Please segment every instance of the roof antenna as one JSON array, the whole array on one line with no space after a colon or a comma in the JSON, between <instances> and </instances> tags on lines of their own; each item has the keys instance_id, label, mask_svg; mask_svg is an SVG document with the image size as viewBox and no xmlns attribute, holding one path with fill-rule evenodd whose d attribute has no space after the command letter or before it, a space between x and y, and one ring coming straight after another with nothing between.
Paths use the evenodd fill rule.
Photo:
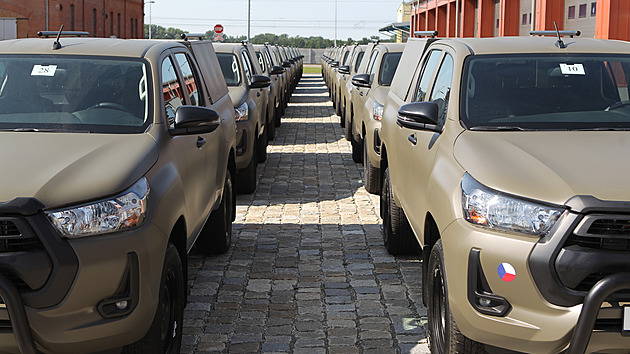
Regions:
<instances>
[{"instance_id":1,"label":"roof antenna","mask_svg":"<svg viewBox=\"0 0 630 354\"><path fill-rule=\"evenodd\" d=\"M554 24L557 36L558 36L558 40L555 45L561 49L565 49L566 47L565 43L563 42L558 29L556 22L554 20Z\"/></svg>"},{"instance_id":2,"label":"roof antenna","mask_svg":"<svg viewBox=\"0 0 630 354\"><path fill-rule=\"evenodd\" d=\"M59 31L57 35L57 37L54 43L53 44L53 48L51 49L55 50L59 49L62 47L59 41L64 25L62 24Z\"/></svg>"}]
</instances>

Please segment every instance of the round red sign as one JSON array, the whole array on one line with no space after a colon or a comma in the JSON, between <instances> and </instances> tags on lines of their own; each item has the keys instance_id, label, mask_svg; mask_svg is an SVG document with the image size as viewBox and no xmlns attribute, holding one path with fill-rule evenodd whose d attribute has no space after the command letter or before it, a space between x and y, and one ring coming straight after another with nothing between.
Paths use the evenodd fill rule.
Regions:
<instances>
[{"instance_id":1,"label":"round red sign","mask_svg":"<svg viewBox=\"0 0 630 354\"><path fill-rule=\"evenodd\" d=\"M218 24L214 26L214 33L222 33L224 29L222 25Z\"/></svg>"}]
</instances>

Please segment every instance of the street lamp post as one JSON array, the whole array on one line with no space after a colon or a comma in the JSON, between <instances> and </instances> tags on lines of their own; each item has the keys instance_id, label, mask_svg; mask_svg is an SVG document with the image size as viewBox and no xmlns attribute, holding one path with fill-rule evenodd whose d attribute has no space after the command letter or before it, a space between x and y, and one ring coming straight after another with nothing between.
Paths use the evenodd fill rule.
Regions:
<instances>
[{"instance_id":1,"label":"street lamp post","mask_svg":"<svg viewBox=\"0 0 630 354\"><path fill-rule=\"evenodd\" d=\"M151 12L152 4L156 1L152 0L149 0L151 1L145 1L145 4L149 4L149 39L152 39L152 21Z\"/></svg>"},{"instance_id":2,"label":"street lamp post","mask_svg":"<svg viewBox=\"0 0 630 354\"><path fill-rule=\"evenodd\" d=\"M334 45L336 48L337 44L337 0L335 0L335 7L334 12L335 16L334 27Z\"/></svg>"},{"instance_id":3,"label":"street lamp post","mask_svg":"<svg viewBox=\"0 0 630 354\"><path fill-rule=\"evenodd\" d=\"M247 39L250 40L251 36L251 19L250 15L251 11L251 0L248 0L247 3Z\"/></svg>"}]
</instances>

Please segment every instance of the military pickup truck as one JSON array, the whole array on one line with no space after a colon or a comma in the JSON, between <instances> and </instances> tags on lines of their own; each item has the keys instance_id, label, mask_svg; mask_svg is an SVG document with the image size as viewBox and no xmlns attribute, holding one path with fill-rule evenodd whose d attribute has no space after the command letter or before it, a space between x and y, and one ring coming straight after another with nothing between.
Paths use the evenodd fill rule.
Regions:
<instances>
[{"instance_id":1,"label":"military pickup truck","mask_svg":"<svg viewBox=\"0 0 630 354\"><path fill-rule=\"evenodd\" d=\"M0 176L0 295L2 302L0 309L0 352L51 353L123 352L179 353L187 291L187 254L195 244L205 254L225 252L229 248L235 209L234 179L236 174L235 131L234 110L216 58L208 56L198 62L186 44L173 41L63 38L0 41L0 161L4 167Z\"/></svg>"},{"instance_id":2,"label":"military pickup truck","mask_svg":"<svg viewBox=\"0 0 630 354\"><path fill-rule=\"evenodd\" d=\"M477 353L499 349L533 353L627 353L630 346L630 211L627 156L630 152L630 43L618 41L576 38L577 32L554 32L545 37L521 37L454 39L412 39L408 42L384 104L381 148L383 236L386 248L395 255L422 248L423 299L427 306L430 345L433 353Z\"/></svg>"}]
</instances>

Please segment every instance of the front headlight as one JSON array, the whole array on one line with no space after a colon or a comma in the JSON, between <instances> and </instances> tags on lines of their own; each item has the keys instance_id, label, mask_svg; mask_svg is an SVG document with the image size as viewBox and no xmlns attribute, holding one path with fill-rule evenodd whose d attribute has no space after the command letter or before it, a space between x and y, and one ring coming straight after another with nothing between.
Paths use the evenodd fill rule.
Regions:
<instances>
[{"instance_id":1,"label":"front headlight","mask_svg":"<svg viewBox=\"0 0 630 354\"><path fill-rule=\"evenodd\" d=\"M240 121L247 120L248 118L248 106L247 102L244 102L243 104L236 108L235 109L235 115L236 121Z\"/></svg>"},{"instance_id":2,"label":"front headlight","mask_svg":"<svg viewBox=\"0 0 630 354\"><path fill-rule=\"evenodd\" d=\"M141 225L145 218L149 188L147 180L144 176L130 188L116 197L80 206L58 210L46 211L48 217L63 236L70 238L75 238L113 232L137 227Z\"/></svg>"},{"instance_id":3,"label":"front headlight","mask_svg":"<svg viewBox=\"0 0 630 354\"><path fill-rule=\"evenodd\" d=\"M462 206L465 219L473 224L498 230L522 233L538 236L546 234L554 225L565 210L559 207L537 203L498 192L482 185L466 173L462 181Z\"/></svg>"},{"instance_id":4,"label":"front headlight","mask_svg":"<svg viewBox=\"0 0 630 354\"><path fill-rule=\"evenodd\" d=\"M380 121L382 120L382 118L384 106L377 102L374 102L373 107L373 116L372 114L373 119Z\"/></svg>"}]
</instances>

